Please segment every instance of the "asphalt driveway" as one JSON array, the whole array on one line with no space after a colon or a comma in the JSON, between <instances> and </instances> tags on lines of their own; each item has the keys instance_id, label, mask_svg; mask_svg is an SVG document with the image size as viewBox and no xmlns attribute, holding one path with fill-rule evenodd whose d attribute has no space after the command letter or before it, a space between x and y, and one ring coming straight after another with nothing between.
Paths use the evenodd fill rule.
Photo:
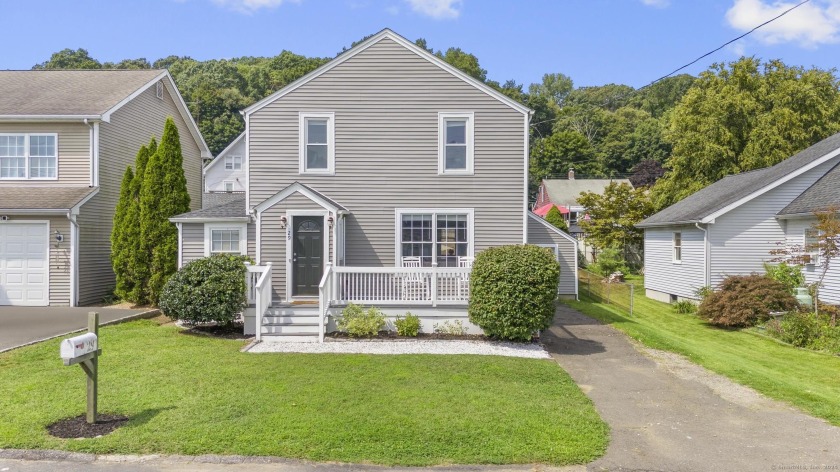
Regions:
<instances>
[{"instance_id":1,"label":"asphalt driveway","mask_svg":"<svg viewBox=\"0 0 840 472\"><path fill-rule=\"evenodd\" d=\"M92 311L99 312L101 325L128 317L134 317L149 310L143 309L138 310L95 307L24 307L0 306L0 352L23 345L76 331L87 327L87 314Z\"/></svg>"}]
</instances>

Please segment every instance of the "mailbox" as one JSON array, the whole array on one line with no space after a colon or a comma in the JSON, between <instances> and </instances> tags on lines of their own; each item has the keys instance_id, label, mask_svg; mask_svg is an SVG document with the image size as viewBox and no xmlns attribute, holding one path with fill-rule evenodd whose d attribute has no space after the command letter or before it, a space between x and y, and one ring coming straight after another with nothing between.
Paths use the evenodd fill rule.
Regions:
<instances>
[{"instance_id":1,"label":"mailbox","mask_svg":"<svg viewBox=\"0 0 840 472\"><path fill-rule=\"evenodd\" d=\"M87 333L75 337L63 340L60 346L60 355L62 359L67 360L73 359L95 352L98 348L97 335L93 333Z\"/></svg>"}]
</instances>

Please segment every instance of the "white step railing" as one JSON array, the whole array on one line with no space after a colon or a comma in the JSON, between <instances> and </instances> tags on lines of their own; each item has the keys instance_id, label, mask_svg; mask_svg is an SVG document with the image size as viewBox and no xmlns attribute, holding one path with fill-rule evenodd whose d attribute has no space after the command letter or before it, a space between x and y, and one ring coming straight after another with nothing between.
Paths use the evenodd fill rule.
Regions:
<instances>
[{"instance_id":1,"label":"white step railing","mask_svg":"<svg viewBox=\"0 0 840 472\"><path fill-rule=\"evenodd\" d=\"M326 317L333 298L334 288L333 279L334 281L334 272L331 263L328 262L321 280L319 284L319 327L318 332L319 342L323 342L326 329Z\"/></svg>"},{"instance_id":2,"label":"white step railing","mask_svg":"<svg viewBox=\"0 0 840 472\"><path fill-rule=\"evenodd\" d=\"M469 280L470 268L429 267L417 268L389 267L360 267L338 266L332 268L333 295L332 299L339 304L352 303L370 305L409 305L436 306L440 304L466 304L469 300Z\"/></svg>"},{"instance_id":3,"label":"white step railing","mask_svg":"<svg viewBox=\"0 0 840 472\"><path fill-rule=\"evenodd\" d=\"M256 340L261 342L261 337L262 319L265 313L271 305L272 299L272 265L270 262L263 266L247 265L246 282L248 297L248 302L255 305L256 325Z\"/></svg>"}]
</instances>

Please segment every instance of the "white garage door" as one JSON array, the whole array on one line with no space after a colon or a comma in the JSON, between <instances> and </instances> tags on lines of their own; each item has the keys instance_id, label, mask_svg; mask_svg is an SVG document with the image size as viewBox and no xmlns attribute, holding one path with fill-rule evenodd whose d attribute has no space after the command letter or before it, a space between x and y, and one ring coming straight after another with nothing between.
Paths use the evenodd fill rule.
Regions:
<instances>
[{"instance_id":1,"label":"white garage door","mask_svg":"<svg viewBox=\"0 0 840 472\"><path fill-rule=\"evenodd\" d=\"M48 305L48 225L44 223L8 223L0 223L0 305L13 305L44 306Z\"/></svg>"}]
</instances>

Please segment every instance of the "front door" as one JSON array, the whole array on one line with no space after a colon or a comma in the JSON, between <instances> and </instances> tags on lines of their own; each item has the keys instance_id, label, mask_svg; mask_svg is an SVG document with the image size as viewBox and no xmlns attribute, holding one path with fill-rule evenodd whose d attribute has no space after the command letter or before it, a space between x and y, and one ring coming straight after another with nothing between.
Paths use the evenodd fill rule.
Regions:
<instances>
[{"instance_id":1,"label":"front door","mask_svg":"<svg viewBox=\"0 0 840 472\"><path fill-rule=\"evenodd\" d=\"M294 216L293 221L292 290L292 296L317 296L319 292L319 285L323 270L323 249L324 245L323 216Z\"/></svg>"}]
</instances>

